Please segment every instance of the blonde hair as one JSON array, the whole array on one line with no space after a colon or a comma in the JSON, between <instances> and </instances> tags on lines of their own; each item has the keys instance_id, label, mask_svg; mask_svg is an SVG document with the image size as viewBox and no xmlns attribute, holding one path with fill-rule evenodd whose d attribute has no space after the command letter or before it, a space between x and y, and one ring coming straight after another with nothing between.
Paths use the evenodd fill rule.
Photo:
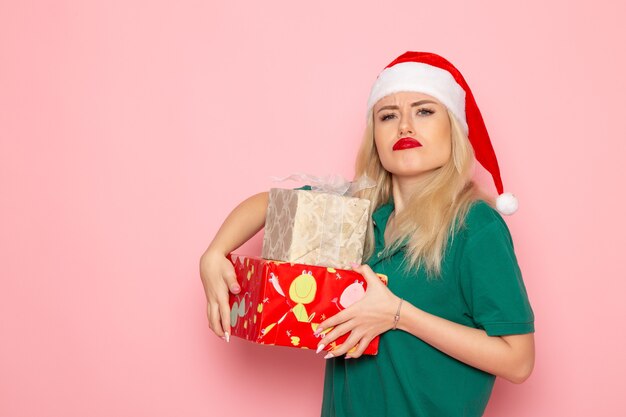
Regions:
<instances>
[{"instance_id":1,"label":"blonde hair","mask_svg":"<svg viewBox=\"0 0 626 417\"><path fill-rule=\"evenodd\" d=\"M429 278L440 276L442 261L448 240L463 226L466 215L472 203L479 199L486 200L490 204L494 204L478 187L472 179L474 159L474 152L468 138L462 131L454 115L448 110L448 115L451 125L451 156L447 163L426 175L421 184L410 197L405 208L395 216L395 228L390 236L391 245L387 246L387 251L392 251L406 242L408 269L424 267ZM356 196L371 200L371 212L387 203L392 193L392 175L382 166L374 140L374 124L373 111L370 109L362 143L356 158L355 179L364 174L376 181L377 186L359 192ZM365 242L363 259L367 260L373 254L374 246L373 223L370 215Z\"/></svg>"}]
</instances>

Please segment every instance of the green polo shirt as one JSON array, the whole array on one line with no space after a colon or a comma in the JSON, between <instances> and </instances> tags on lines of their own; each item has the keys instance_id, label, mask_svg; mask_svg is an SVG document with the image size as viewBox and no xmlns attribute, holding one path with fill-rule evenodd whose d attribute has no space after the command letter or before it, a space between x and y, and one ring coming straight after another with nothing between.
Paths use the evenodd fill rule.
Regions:
<instances>
[{"instance_id":1,"label":"green polo shirt","mask_svg":"<svg viewBox=\"0 0 626 417\"><path fill-rule=\"evenodd\" d=\"M442 274L440 278L428 281L424 269L408 270L402 264L405 257L404 246L386 254L382 253L386 223L394 207L392 197L388 203L377 208L372 215L374 224L375 250L367 263L374 271L389 276L388 287L395 294L422 310L462 325L485 330L489 336L495 336L530 333L534 332L534 317L514 251L513 244L508 228L499 213L483 201L476 201L469 210L464 227L449 241L442 264ZM326 365L322 411L321 416L458 417L482 416L492 391L495 376L466 364L438 350L410 333L399 330L391 330L380 335L378 356L364 355L358 358L346 360L341 357L327 360ZM307 185L299 189L311 189Z\"/></svg>"}]
</instances>

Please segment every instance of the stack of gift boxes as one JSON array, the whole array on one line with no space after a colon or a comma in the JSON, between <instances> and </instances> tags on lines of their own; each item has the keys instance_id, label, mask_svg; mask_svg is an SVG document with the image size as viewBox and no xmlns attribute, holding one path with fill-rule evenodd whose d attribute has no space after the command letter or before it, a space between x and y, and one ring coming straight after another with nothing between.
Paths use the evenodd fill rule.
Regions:
<instances>
[{"instance_id":1,"label":"stack of gift boxes","mask_svg":"<svg viewBox=\"0 0 626 417\"><path fill-rule=\"evenodd\" d=\"M238 295L230 294L231 320L231 334L261 344L287 346L306 349L316 349L321 337L332 329L326 329L317 336L313 334L320 323L359 300L365 293L366 283L362 275L350 269L350 263L361 263L370 210L370 200L316 190L271 188L270 192L261 257L230 253L227 258L233 263L241 289ZM365 348L364 354L376 354L378 350L378 337ZM324 349L332 350L347 339L346 333ZM378 274L382 281L386 284L386 277Z\"/></svg>"}]
</instances>

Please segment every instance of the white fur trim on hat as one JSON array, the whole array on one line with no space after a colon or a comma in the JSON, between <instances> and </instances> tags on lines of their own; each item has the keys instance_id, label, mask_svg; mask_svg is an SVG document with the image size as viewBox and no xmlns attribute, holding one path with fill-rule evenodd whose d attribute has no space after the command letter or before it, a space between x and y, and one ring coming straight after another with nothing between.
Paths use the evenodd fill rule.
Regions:
<instances>
[{"instance_id":1,"label":"white fur trim on hat","mask_svg":"<svg viewBox=\"0 0 626 417\"><path fill-rule=\"evenodd\" d=\"M468 134L468 127L465 112L465 91L448 71L428 64L413 62L403 62L385 69L380 73L371 90L367 106L368 113L377 101L390 94L407 91L424 93L434 97L443 104L455 115L466 135Z\"/></svg>"},{"instance_id":2,"label":"white fur trim on hat","mask_svg":"<svg viewBox=\"0 0 626 417\"><path fill-rule=\"evenodd\" d=\"M518 210L518 206L519 206L517 198L513 194L509 193L503 193L497 197L496 202L496 207L498 211L502 214L506 215L510 215L514 213Z\"/></svg>"}]
</instances>

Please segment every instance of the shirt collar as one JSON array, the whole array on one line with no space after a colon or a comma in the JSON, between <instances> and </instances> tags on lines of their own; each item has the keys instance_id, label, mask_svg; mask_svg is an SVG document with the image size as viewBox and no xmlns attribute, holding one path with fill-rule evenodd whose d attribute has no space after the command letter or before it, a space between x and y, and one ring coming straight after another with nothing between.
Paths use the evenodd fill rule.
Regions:
<instances>
[{"instance_id":1,"label":"shirt collar","mask_svg":"<svg viewBox=\"0 0 626 417\"><path fill-rule=\"evenodd\" d=\"M372 218L375 225L384 232L386 225L387 221L391 214L394 209L393 197L390 197L387 203L380 206L376 209L372 215Z\"/></svg>"},{"instance_id":2,"label":"shirt collar","mask_svg":"<svg viewBox=\"0 0 626 417\"><path fill-rule=\"evenodd\" d=\"M374 226L375 247L375 251L372 256L372 266L376 265L379 262L392 256L403 249L408 243L408 238L398 247L397 247L391 252L385 254L381 253L385 246L384 235L388 220L395 207L393 199L391 195L388 202L378 207L372 215Z\"/></svg>"},{"instance_id":3,"label":"shirt collar","mask_svg":"<svg viewBox=\"0 0 626 417\"><path fill-rule=\"evenodd\" d=\"M384 235L389 218L394 209L393 197L390 197L387 203L380 206L373 212L372 217L374 229L375 246L375 250L379 251L385 247Z\"/></svg>"}]
</instances>

